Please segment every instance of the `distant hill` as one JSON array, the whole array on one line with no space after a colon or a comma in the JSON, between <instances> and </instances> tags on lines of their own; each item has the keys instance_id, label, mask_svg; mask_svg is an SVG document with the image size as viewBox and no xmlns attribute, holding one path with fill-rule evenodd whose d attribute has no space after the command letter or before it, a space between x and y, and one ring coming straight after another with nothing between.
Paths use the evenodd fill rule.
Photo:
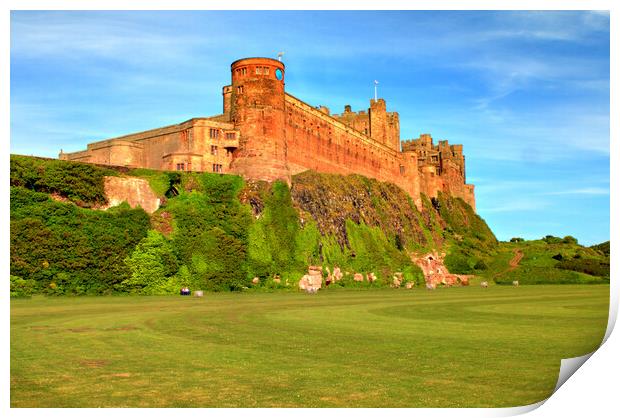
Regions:
<instances>
[{"instance_id":1,"label":"distant hill","mask_svg":"<svg viewBox=\"0 0 620 418\"><path fill-rule=\"evenodd\" d=\"M599 244L593 245L590 248L600 252L604 255L608 257L610 256L610 240Z\"/></svg>"}]
</instances>

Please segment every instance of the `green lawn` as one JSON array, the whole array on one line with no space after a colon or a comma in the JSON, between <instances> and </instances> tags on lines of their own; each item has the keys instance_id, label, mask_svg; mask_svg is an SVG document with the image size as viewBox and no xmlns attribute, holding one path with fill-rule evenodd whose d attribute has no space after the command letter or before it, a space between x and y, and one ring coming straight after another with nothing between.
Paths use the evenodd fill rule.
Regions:
<instances>
[{"instance_id":1,"label":"green lawn","mask_svg":"<svg viewBox=\"0 0 620 418\"><path fill-rule=\"evenodd\" d=\"M328 290L312 295L282 292L276 293L208 294L204 298L172 297L66 297L11 300L11 407L489 407L526 405L548 397L556 384L561 358L574 357L593 351L601 342L607 324L609 285L515 286L502 286L421 290Z\"/></svg>"}]
</instances>

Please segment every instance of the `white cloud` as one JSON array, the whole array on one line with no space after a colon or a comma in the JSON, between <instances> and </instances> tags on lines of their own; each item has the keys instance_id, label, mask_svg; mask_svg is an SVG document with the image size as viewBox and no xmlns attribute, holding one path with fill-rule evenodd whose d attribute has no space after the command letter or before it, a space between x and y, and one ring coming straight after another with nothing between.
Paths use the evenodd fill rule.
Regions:
<instances>
[{"instance_id":1,"label":"white cloud","mask_svg":"<svg viewBox=\"0 0 620 418\"><path fill-rule=\"evenodd\" d=\"M486 213L522 212L525 211L538 211L549 207L550 203L544 199L533 197L519 197L502 202L494 206L486 207L479 204L477 208L480 213L484 216L485 212Z\"/></svg>"},{"instance_id":2,"label":"white cloud","mask_svg":"<svg viewBox=\"0 0 620 418\"><path fill-rule=\"evenodd\" d=\"M609 188L597 187L587 187L583 188L579 188L566 190L562 190L543 193L546 195L609 195L610 193Z\"/></svg>"}]
</instances>

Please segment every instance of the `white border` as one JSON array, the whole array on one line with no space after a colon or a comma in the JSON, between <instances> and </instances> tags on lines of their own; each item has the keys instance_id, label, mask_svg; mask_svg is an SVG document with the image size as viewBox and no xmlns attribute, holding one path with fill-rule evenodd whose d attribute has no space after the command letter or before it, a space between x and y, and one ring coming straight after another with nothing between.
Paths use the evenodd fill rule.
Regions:
<instances>
[{"instance_id":1,"label":"white border","mask_svg":"<svg viewBox=\"0 0 620 418\"><path fill-rule=\"evenodd\" d=\"M3 137L2 141L4 168L1 172L2 208L5 235L2 244L2 262L5 280L9 275L8 169L10 126L10 76L9 72L10 30L10 10L196 10L200 9L221 10L239 9L252 10L266 9L279 10L341 9L374 10L379 7L385 10L611 10L611 103L610 114L615 116L611 118L611 161L619 162L620 146L618 139L619 111L617 101L617 75L620 70L617 63L618 9L613 1L592 1L526 0L518 1L446 0L441 2L415 1L384 1L380 3L356 2L351 4L324 0L306 1L266 1L202 2L190 0L135 0L131 4L118 0L77 1L9 0L4 2L0 23L3 54L5 58L0 66L1 93L0 115ZM451 417L510 416L533 410L532 416L582 416L586 414L599 417L615 416L618 410L616 385L619 373L620 338L611 332L617 316L619 294L616 246L612 244L612 271L610 320L606 334L607 342L551 398L536 405L504 409L391 409L384 412L394 416L412 416ZM205 410L171 410L107 409L103 410L61 409L9 409L10 370L9 365L10 312L8 294L5 289L0 295L3 316L2 361L0 365L0 412L5 416L28 416L32 415L59 416L107 416L111 414L128 414L145 413L156 416L180 415L189 416L204 416ZM268 409L243 410L220 409L209 410L207 414L225 417L236 416L240 413L271 417L328 415L374 415L384 411L351 409L347 410L333 409ZM611 164L611 215L620 210L616 192L618 167ZM610 218L613 244L618 242L620 231L616 215Z\"/></svg>"}]
</instances>

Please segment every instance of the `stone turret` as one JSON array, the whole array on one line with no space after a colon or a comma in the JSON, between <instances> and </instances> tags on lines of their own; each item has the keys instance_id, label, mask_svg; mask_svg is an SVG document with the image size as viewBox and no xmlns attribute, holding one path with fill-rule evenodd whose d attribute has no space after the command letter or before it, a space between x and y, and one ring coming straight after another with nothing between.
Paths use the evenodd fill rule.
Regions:
<instances>
[{"instance_id":1,"label":"stone turret","mask_svg":"<svg viewBox=\"0 0 620 418\"><path fill-rule=\"evenodd\" d=\"M235 128L240 131L239 148L235 153L230 170L250 179L271 181L276 180L285 180L290 184L291 180L290 171L287 164L285 128L284 72L285 68L283 62L268 58L247 58L232 62L231 120Z\"/></svg>"}]
</instances>

